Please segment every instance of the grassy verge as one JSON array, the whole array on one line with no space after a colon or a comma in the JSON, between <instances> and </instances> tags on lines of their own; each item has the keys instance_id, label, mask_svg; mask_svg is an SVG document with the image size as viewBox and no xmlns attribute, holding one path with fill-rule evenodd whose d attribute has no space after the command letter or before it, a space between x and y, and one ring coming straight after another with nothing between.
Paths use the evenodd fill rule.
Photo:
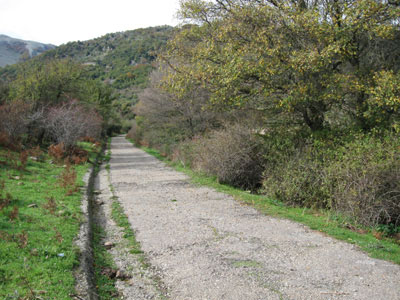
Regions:
<instances>
[{"instance_id":1,"label":"grassy verge","mask_svg":"<svg viewBox=\"0 0 400 300\"><path fill-rule=\"evenodd\" d=\"M93 246L94 266L96 289L99 299L115 299L119 298L117 288L116 290L115 283L116 279L109 276L109 270L115 269L113 260L112 255L108 253L102 242L105 238L106 234L100 225L94 223L93 228Z\"/></svg>"},{"instance_id":2,"label":"grassy verge","mask_svg":"<svg viewBox=\"0 0 400 300\"><path fill-rule=\"evenodd\" d=\"M92 227L92 231L93 235L92 240L94 275L94 280L97 294L99 299L119 299L119 293L115 286L116 279L112 276L110 276L115 266L112 256L107 250L103 243L106 237L106 233L100 224L93 222ZM102 162L108 162L111 157L111 152L108 150L106 154L102 153L97 162L98 162L95 166L93 176L97 176ZM95 205L93 185L91 188L89 197L92 202L94 212L92 213L96 214L99 207ZM106 144L109 146L110 138Z\"/></svg>"},{"instance_id":3,"label":"grassy verge","mask_svg":"<svg viewBox=\"0 0 400 300\"><path fill-rule=\"evenodd\" d=\"M255 195L245 191L226 185L218 183L215 177L207 176L194 171L177 163L173 163L161 155L158 150L142 147L143 150L168 164L176 169L190 176L193 183L211 187L221 192L231 195L237 200L254 207L262 213L276 217L285 218L301 223L310 227L311 229L322 232L337 239L345 241L358 246L372 257L391 261L400 265L400 246L398 242L393 239L383 237L372 228L360 228L350 222L341 216L328 211L317 210L302 208L289 207L277 201L261 195Z\"/></svg>"},{"instance_id":4,"label":"grassy verge","mask_svg":"<svg viewBox=\"0 0 400 300\"><path fill-rule=\"evenodd\" d=\"M89 164L67 167L53 163L47 154L41 153L39 158L29 158L25 161L19 154L0 148L0 208L0 275L0 299L71 299L75 286L73 270L79 263L79 249L72 243L79 231L81 216L80 204L82 197L83 176L87 172ZM81 146L90 151L90 158L92 161L98 149L87 143L82 143Z\"/></svg>"}]
</instances>

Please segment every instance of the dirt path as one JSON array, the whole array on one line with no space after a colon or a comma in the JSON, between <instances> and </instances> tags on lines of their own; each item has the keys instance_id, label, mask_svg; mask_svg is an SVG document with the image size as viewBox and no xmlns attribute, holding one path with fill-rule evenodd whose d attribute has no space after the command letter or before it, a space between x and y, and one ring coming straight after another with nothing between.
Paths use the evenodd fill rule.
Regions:
<instances>
[{"instance_id":1,"label":"dirt path","mask_svg":"<svg viewBox=\"0 0 400 300\"><path fill-rule=\"evenodd\" d=\"M243 206L231 197L204 187L198 187L188 183L186 176L173 170L141 150L135 148L122 137L113 138L111 148L112 154L110 174L110 180L148 259L166 289L165 298L178 300L201 299L215 300L226 299L231 300L274 299L400 299L400 266L383 261L370 258L353 246L322 235L294 222L272 218L259 213L251 207ZM146 298L126 297L124 299L154 299L150 294Z\"/></svg>"}]
</instances>

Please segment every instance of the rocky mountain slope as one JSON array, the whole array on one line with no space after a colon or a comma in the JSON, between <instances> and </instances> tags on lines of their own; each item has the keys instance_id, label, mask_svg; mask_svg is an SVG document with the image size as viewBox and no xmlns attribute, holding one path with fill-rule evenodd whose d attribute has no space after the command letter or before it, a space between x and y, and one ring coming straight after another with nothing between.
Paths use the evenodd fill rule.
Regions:
<instances>
[{"instance_id":1,"label":"rocky mountain slope","mask_svg":"<svg viewBox=\"0 0 400 300\"><path fill-rule=\"evenodd\" d=\"M0 34L0 67L14 64L18 62L35 56L48 50L54 49L56 46L49 44L45 44L37 42L32 41L28 41L17 39L4 35Z\"/></svg>"}]
</instances>

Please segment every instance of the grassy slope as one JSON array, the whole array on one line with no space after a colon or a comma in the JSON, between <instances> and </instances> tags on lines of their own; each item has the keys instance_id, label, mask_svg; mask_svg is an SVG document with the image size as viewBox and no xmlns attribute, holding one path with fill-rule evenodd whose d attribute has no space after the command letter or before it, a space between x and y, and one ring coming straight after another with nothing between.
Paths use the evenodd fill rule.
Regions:
<instances>
[{"instance_id":1,"label":"grassy slope","mask_svg":"<svg viewBox=\"0 0 400 300\"><path fill-rule=\"evenodd\" d=\"M78 257L78 248L73 245L73 240L77 235L81 218L80 204L83 191L79 189L68 196L70 187L64 188L60 186L60 175L65 168L61 165L51 164L49 157L45 156L43 163L29 159L25 171L20 171L12 168L8 165L0 164L0 182L4 181L4 187L0 197L8 193L12 196L12 202L0 212L0 299L19 299L34 299L39 296L44 299L71 299L70 295L74 292L74 284L73 270L79 262ZM88 164L76 166L78 186L83 186L83 176L88 168ZM10 215L14 207L18 207L18 216L12 221ZM5 151L0 149L0 161L4 161Z\"/></svg>"},{"instance_id":2,"label":"grassy slope","mask_svg":"<svg viewBox=\"0 0 400 300\"><path fill-rule=\"evenodd\" d=\"M337 239L345 241L356 245L366 252L372 257L391 261L400 265L400 244L392 239L383 239L375 237L376 233L372 229L364 228L356 228L343 218L328 211L324 211L301 208L288 207L277 201L261 195L255 195L245 191L222 184L218 183L216 178L197 173L190 169L179 164L170 162L165 158L161 156L157 150L142 147L143 150L157 158L166 162L177 170L185 173L191 177L193 183L209 186L221 192L231 195L237 200L254 207L261 212L275 217L286 218L309 226L311 229L322 232ZM362 234L356 231L362 231ZM353 230L348 229L349 226Z\"/></svg>"}]
</instances>

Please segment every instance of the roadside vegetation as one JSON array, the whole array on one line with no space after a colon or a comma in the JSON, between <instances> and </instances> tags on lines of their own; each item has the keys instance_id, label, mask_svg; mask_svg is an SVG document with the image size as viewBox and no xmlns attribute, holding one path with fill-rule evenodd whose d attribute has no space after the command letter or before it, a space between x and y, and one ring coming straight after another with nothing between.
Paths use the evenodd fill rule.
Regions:
<instances>
[{"instance_id":1,"label":"roadside vegetation","mask_svg":"<svg viewBox=\"0 0 400 300\"><path fill-rule=\"evenodd\" d=\"M159 56L159 67L151 76L149 86L139 96L139 101L134 110L136 117L128 136L138 145L154 148L169 159L208 176L215 176L218 182L252 192L255 197L274 199L286 208L298 209L300 220L304 211L323 211L330 216L340 216L339 225L356 231L373 233L376 239L389 238L394 248L400 237L400 93L399 86L400 50L399 5L392 1L287 1L225 0L212 2L192 0L182 1L179 15L184 24Z\"/></svg>"},{"instance_id":2,"label":"roadside vegetation","mask_svg":"<svg viewBox=\"0 0 400 300\"><path fill-rule=\"evenodd\" d=\"M82 179L89 166L87 162L74 165L67 161L59 161L38 147L28 151L18 152L2 147L0 151L0 262L0 299L73 299L75 288L74 270L79 264L79 249L73 243L78 233L81 220L81 212L80 208L82 196L84 192ZM87 151L87 159L93 159L100 148L92 143L83 142L79 144L81 149Z\"/></svg>"},{"instance_id":3,"label":"roadside vegetation","mask_svg":"<svg viewBox=\"0 0 400 300\"><path fill-rule=\"evenodd\" d=\"M73 299L75 292L75 284L74 272L79 264L79 248L74 245L82 221L81 202L83 194L83 176L101 149L100 141L110 126L110 94L107 86L88 77L80 64L68 59L52 59L43 61L29 60L16 66L13 80L2 82L0 97L0 286L0 299Z\"/></svg>"}]
</instances>

